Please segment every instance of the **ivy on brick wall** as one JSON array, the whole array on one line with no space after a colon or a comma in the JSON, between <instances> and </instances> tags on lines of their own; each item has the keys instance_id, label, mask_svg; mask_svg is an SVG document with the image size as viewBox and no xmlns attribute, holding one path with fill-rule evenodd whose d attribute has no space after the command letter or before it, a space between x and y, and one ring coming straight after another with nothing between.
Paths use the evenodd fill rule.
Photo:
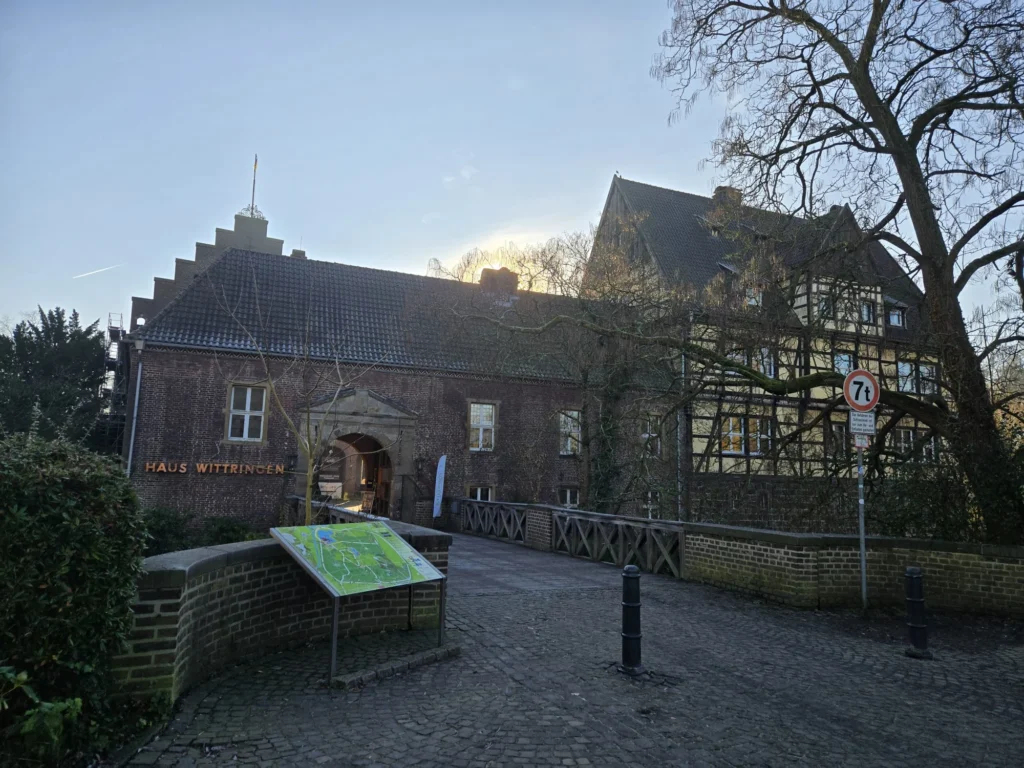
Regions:
<instances>
[{"instance_id":1,"label":"ivy on brick wall","mask_svg":"<svg viewBox=\"0 0 1024 768\"><path fill-rule=\"evenodd\" d=\"M0 598L0 664L10 670L10 678L23 684L0 705L0 754L21 751L37 758L39 743L30 748L21 737L40 702L57 703L80 700L81 707L68 706L48 715L63 719L49 728L48 763L55 763L83 749L103 749L110 737L111 728L123 722L112 711L109 666L111 657L118 652L131 627L131 611L146 533L134 492L120 467L113 461L64 440L46 441L31 435L17 435L0 440ZM33 695L22 695L26 684Z\"/></svg>"}]
</instances>

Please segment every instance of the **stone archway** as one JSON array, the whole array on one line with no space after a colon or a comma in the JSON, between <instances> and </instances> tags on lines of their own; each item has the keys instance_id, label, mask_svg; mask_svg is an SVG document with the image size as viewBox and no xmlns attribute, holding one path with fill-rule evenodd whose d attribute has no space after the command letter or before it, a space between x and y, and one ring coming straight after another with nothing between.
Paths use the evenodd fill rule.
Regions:
<instances>
[{"instance_id":1,"label":"stone archway","mask_svg":"<svg viewBox=\"0 0 1024 768\"><path fill-rule=\"evenodd\" d=\"M390 493L393 481L393 465L388 450L377 440L365 434L351 433L335 438L324 460L318 475L321 492L330 495L335 502L347 507L381 516L390 516Z\"/></svg>"},{"instance_id":2,"label":"stone archway","mask_svg":"<svg viewBox=\"0 0 1024 768\"><path fill-rule=\"evenodd\" d=\"M417 415L399 404L366 389L344 390L335 398L321 400L310 408L311 423L324 440L335 445L349 446L343 452L351 464L342 468L338 476L355 469L356 463L350 457L357 456L363 470L373 471L365 491L374 493L369 505L378 509L375 513L410 522L415 515L414 472L414 455ZM299 472L305 472L305 461L300 458Z\"/></svg>"}]
</instances>

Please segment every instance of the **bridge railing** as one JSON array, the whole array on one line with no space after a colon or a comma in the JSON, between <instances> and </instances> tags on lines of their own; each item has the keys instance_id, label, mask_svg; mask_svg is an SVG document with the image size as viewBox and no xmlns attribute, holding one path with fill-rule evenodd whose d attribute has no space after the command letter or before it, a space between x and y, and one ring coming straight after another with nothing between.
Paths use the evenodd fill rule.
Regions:
<instances>
[{"instance_id":1,"label":"bridge railing","mask_svg":"<svg viewBox=\"0 0 1024 768\"><path fill-rule=\"evenodd\" d=\"M860 605L859 539L855 535L819 533L797 533L704 523L667 521L618 516L545 505L461 500L452 520L457 530L522 544L532 548L617 565L636 565L642 570L758 594L790 604L809 607ZM923 568L929 579L929 603L943 609L1024 617L1024 578L1024 547L868 536L867 540L868 588L871 604L899 606L904 602L904 572L909 563Z\"/></svg>"},{"instance_id":2,"label":"bridge railing","mask_svg":"<svg viewBox=\"0 0 1024 768\"><path fill-rule=\"evenodd\" d=\"M635 518L568 509L552 510L552 551L565 553L573 556L614 564L620 567L635 565L644 571L682 577L684 550L684 531L681 523Z\"/></svg>"},{"instance_id":3,"label":"bridge railing","mask_svg":"<svg viewBox=\"0 0 1024 768\"><path fill-rule=\"evenodd\" d=\"M630 564L636 565L645 571L681 577L683 568L683 528L681 523L611 515L553 506L462 499L458 501L461 531L526 545L536 549L564 553L577 557L624 566Z\"/></svg>"}]
</instances>

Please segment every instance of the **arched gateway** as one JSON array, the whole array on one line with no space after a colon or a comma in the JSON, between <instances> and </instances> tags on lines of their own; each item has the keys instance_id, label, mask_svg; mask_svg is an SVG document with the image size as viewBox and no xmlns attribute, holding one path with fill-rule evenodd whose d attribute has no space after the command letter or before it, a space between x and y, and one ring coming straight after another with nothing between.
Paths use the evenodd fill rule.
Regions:
<instances>
[{"instance_id":1,"label":"arched gateway","mask_svg":"<svg viewBox=\"0 0 1024 768\"><path fill-rule=\"evenodd\" d=\"M363 511L411 522L414 516L413 452L417 417L415 413L392 401L366 389L350 389L320 400L310 408L311 423L325 450L318 478L323 492L348 505L358 505ZM305 461L300 459L299 474L306 472Z\"/></svg>"}]
</instances>

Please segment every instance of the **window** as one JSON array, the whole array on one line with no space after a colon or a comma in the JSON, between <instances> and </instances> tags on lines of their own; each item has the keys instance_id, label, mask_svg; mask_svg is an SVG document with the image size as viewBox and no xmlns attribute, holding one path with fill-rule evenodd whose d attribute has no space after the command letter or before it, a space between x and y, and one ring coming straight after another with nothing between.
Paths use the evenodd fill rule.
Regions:
<instances>
[{"instance_id":1,"label":"window","mask_svg":"<svg viewBox=\"0 0 1024 768\"><path fill-rule=\"evenodd\" d=\"M755 306L753 307L761 306L763 302L763 291L758 287L748 287L745 291L745 302L747 306Z\"/></svg>"},{"instance_id":2,"label":"window","mask_svg":"<svg viewBox=\"0 0 1024 768\"><path fill-rule=\"evenodd\" d=\"M918 392L923 395L937 394L938 386L936 366L932 364L919 364L918 369L919 383Z\"/></svg>"},{"instance_id":3,"label":"window","mask_svg":"<svg viewBox=\"0 0 1024 768\"><path fill-rule=\"evenodd\" d=\"M643 510L648 518L652 518L654 513L657 511L660 501L660 492L656 490L647 490L643 498L641 505L641 510Z\"/></svg>"},{"instance_id":4,"label":"window","mask_svg":"<svg viewBox=\"0 0 1024 768\"><path fill-rule=\"evenodd\" d=\"M560 488L558 494L560 506L573 509L578 508L579 502L579 488L564 487L566 488Z\"/></svg>"},{"instance_id":5,"label":"window","mask_svg":"<svg viewBox=\"0 0 1024 768\"><path fill-rule=\"evenodd\" d=\"M848 425L844 424L832 423L830 439L831 440L830 449L833 456L842 457L847 457L850 453L850 445Z\"/></svg>"},{"instance_id":6,"label":"window","mask_svg":"<svg viewBox=\"0 0 1024 768\"><path fill-rule=\"evenodd\" d=\"M579 454L581 432L580 411L564 411L559 414L559 453L563 456Z\"/></svg>"},{"instance_id":7,"label":"window","mask_svg":"<svg viewBox=\"0 0 1024 768\"><path fill-rule=\"evenodd\" d=\"M760 348L754 352L752 356L751 365L754 369L771 378L775 378L775 364L773 354L771 348Z\"/></svg>"},{"instance_id":8,"label":"window","mask_svg":"<svg viewBox=\"0 0 1024 768\"><path fill-rule=\"evenodd\" d=\"M745 418L738 416L724 416L722 422L720 442L720 449L723 454L727 454L742 455L744 448L745 426Z\"/></svg>"},{"instance_id":9,"label":"window","mask_svg":"<svg viewBox=\"0 0 1024 768\"><path fill-rule=\"evenodd\" d=\"M747 366L747 355L744 349L735 348L733 349L726 350L725 355L727 359L738 365L743 366ZM729 376L739 376L740 374L735 371L729 370L724 373Z\"/></svg>"},{"instance_id":10,"label":"window","mask_svg":"<svg viewBox=\"0 0 1024 768\"><path fill-rule=\"evenodd\" d=\"M898 390L901 392L915 392L914 366L912 362L898 361L897 367Z\"/></svg>"},{"instance_id":11,"label":"window","mask_svg":"<svg viewBox=\"0 0 1024 768\"><path fill-rule=\"evenodd\" d=\"M833 356L834 366L834 371L844 376L856 369L856 357L854 353L846 351L836 351Z\"/></svg>"},{"instance_id":12,"label":"window","mask_svg":"<svg viewBox=\"0 0 1024 768\"><path fill-rule=\"evenodd\" d=\"M863 300L860 303L859 315L861 323L870 324L875 324L875 316L876 306L873 301Z\"/></svg>"},{"instance_id":13,"label":"window","mask_svg":"<svg viewBox=\"0 0 1024 768\"><path fill-rule=\"evenodd\" d=\"M905 455L909 453L913 447L915 439L915 434L913 429L907 428L895 428L891 434L891 446L898 452Z\"/></svg>"},{"instance_id":14,"label":"window","mask_svg":"<svg viewBox=\"0 0 1024 768\"><path fill-rule=\"evenodd\" d=\"M470 403L470 429L469 442L471 451L492 451L494 447L495 404Z\"/></svg>"},{"instance_id":15,"label":"window","mask_svg":"<svg viewBox=\"0 0 1024 768\"><path fill-rule=\"evenodd\" d=\"M926 441L922 448L923 456L923 460L930 463L935 463L938 458L938 438L934 435Z\"/></svg>"},{"instance_id":16,"label":"window","mask_svg":"<svg viewBox=\"0 0 1024 768\"><path fill-rule=\"evenodd\" d=\"M265 387L234 385L231 388L231 397L228 430L228 439L232 441L261 441L263 437L263 430L265 403Z\"/></svg>"},{"instance_id":17,"label":"window","mask_svg":"<svg viewBox=\"0 0 1024 768\"><path fill-rule=\"evenodd\" d=\"M651 455L661 457L660 417L656 415L648 415L643 418L642 427L641 438L644 443L647 452Z\"/></svg>"},{"instance_id":18,"label":"window","mask_svg":"<svg viewBox=\"0 0 1024 768\"><path fill-rule=\"evenodd\" d=\"M772 420L768 417L749 417L747 427L747 450L750 455L766 455L771 453L772 445Z\"/></svg>"},{"instance_id":19,"label":"window","mask_svg":"<svg viewBox=\"0 0 1024 768\"><path fill-rule=\"evenodd\" d=\"M898 327L906 327L906 309L902 307L898 307L894 306L889 308L887 316L887 322L889 326Z\"/></svg>"},{"instance_id":20,"label":"window","mask_svg":"<svg viewBox=\"0 0 1024 768\"><path fill-rule=\"evenodd\" d=\"M487 502L492 500L491 487L469 487L469 498L474 500Z\"/></svg>"},{"instance_id":21,"label":"window","mask_svg":"<svg viewBox=\"0 0 1024 768\"><path fill-rule=\"evenodd\" d=\"M818 314L820 318L831 319L835 317L835 303L833 297L829 295L820 295L818 298Z\"/></svg>"}]
</instances>

